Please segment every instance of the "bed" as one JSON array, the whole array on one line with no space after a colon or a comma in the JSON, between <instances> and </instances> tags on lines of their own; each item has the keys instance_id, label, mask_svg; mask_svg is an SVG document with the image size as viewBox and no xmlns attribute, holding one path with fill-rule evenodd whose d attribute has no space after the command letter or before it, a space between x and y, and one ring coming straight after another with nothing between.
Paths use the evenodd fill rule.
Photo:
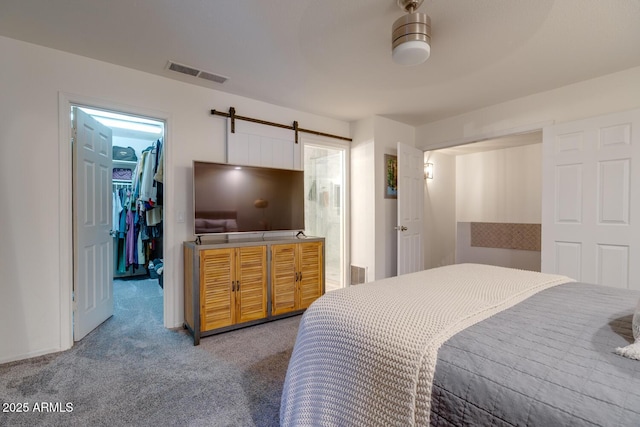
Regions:
<instances>
[{"instance_id":1,"label":"bed","mask_svg":"<svg viewBox=\"0 0 640 427\"><path fill-rule=\"evenodd\" d=\"M423 425L450 426L476 425L533 426L571 425L640 426L640 361L620 356L613 351L632 342L631 322L640 292L574 282L567 277L477 264L460 264L391 278L328 293L312 304L303 316L285 380L281 402L280 421L283 426L313 425L342 426L400 426Z\"/></svg>"}]
</instances>

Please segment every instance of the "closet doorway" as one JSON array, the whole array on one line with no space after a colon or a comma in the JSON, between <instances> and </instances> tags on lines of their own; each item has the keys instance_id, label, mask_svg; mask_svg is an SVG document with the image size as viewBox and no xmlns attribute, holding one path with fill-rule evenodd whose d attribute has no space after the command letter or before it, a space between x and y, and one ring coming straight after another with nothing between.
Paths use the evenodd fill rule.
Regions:
<instances>
[{"instance_id":1,"label":"closet doorway","mask_svg":"<svg viewBox=\"0 0 640 427\"><path fill-rule=\"evenodd\" d=\"M73 249L73 341L79 341L113 314L115 286L126 287L134 291L139 286L155 287L161 296L163 288L163 239L164 153L165 121L86 106L71 104L72 159Z\"/></svg>"}]
</instances>

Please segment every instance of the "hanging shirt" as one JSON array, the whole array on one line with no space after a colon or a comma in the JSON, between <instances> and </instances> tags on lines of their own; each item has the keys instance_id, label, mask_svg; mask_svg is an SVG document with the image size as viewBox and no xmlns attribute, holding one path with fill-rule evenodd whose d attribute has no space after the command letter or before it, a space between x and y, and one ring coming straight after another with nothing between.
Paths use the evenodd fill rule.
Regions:
<instances>
[{"instance_id":1,"label":"hanging shirt","mask_svg":"<svg viewBox=\"0 0 640 427\"><path fill-rule=\"evenodd\" d=\"M135 228L135 220L133 211L130 209L127 210L126 219L127 228L126 237L126 261L127 266L134 264L136 264L137 255L136 246L137 241L136 237Z\"/></svg>"},{"instance_id":2,"label":"hanging shirt","mask_svg":"<svg viewBox=\"0 0 640 427\"><path fill-rule=\"evenodd\" d=\"M138 265L143 265L146 263L146 259L145 246L142 240L142 238L141 233L138 233L137 244L137 260L136 260Z\"/></svg>"},{"instance_id":3,"label":"hanging shirt","mask_svg":"<svg viewBox=\"0 0 640 427\"><path fill-rule=\"evenodd\" d=\"M156 172L154 176L154 180L158 182L163 183L163 173L164 157L164 153L163 146L159 144L158 147L160 151L159 156L156 167Z\"/></svg>"},{"instance_id":4,"label":"hanging shirt","mask_svg":"<svg viewBox=\"0 0 640 427\"><path fill-rule=\"evenodd\" d=\"M150 150L142 153L143 160L139 199L145 202L150 202L153 206L156 202L156 188L154 184L154 178L153 180L156 158L156 153L154 148Z\"/></svg>"},{"instance_id":5,"label":"hanging shirt","mask_svg":"<svg viewBox=\"0 0 640 427\"><path fill-rule=\"evenodd\" d=\"M161 222L162 220L162 206L158 206L154 208L146 211L146 220L147 226L155 226Z\"/></svg>"},{"instance_id":6,"label":"hanging shirt","mask_svg":"<svg viewBox=\"0 0 640 427\"><path fill-rule=\"evenodd\" d=\"M119 194L118 189L112 193L113 204L112 202L113 207L112 214L112 231L117 232L119 228L120 222L120 214L123 208L121 203Z\"/></svg>"}]
</instances>

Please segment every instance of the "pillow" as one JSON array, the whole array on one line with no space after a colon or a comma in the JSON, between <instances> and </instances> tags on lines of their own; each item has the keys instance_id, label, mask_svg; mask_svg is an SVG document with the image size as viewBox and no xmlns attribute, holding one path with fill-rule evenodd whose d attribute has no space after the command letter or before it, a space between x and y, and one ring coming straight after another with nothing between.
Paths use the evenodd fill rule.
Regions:
<instances>
[{"instance_id":1,"label":"pillow","mask_svg":"<svg viewBox=\"0 0 640 427\"><path fill-rule=\"evenodd\" d=\"M232 232L237 232L238 230L238 226L236 220L237 219L230 219L226 221L226 227L227 231Z\"/></svg>"},{"instance_id":2,"label":"pillow","mask_svg":"<svg viewBox=\"0 0 640 427\"><path fill-rule=\"evenodd\" d=\"M619 347L615 349L616 354L636 360L640 360L640 300L634 312L632 319L632 332L634 340L634 343L624 347Z\"/></svg>"},{"instance_id":3,"label":"pillow","mask_svg":"<svg viewBox=\"0 0 640 427\"><path fill-rule=\"evenodd\" d=\"M196 234L199 233L224 232L227 231L225 226L227 220L223 219L215 219L217 220L210 219L206 219L196 218L195 221L195 230Z\"/></svg>"}]
</instances>

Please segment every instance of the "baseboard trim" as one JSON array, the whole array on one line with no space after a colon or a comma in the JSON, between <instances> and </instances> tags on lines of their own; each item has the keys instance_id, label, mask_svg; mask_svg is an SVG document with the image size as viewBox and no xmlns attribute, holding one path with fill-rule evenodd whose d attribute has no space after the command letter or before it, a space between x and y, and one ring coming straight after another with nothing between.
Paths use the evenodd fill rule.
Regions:
<instances>
[{"instance_id":1,"label":"baseboard trim","mask_svg":"<svg viewBox=\"0 0 640 427\"><path fill-rule=\"evenodd\" d=\"M63 351L59 348L51 348L47 349L41 350L5 357L0 357L0 364L2 364L14 362L33 358L46 355Z\"/></svg>"}]
</instances>

